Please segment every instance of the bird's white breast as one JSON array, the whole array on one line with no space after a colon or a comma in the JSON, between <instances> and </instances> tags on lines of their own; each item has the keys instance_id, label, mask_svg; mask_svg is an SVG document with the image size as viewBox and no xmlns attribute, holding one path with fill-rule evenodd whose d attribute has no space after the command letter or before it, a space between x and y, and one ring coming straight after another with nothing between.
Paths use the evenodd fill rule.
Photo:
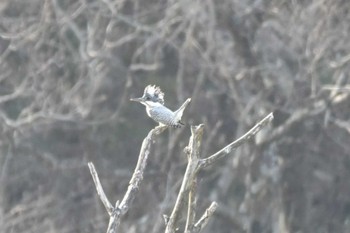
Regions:
<instances>
[{"instance_id":1,"label":"bird's white breast","mask_svg":"<svg viewBox=\"0 0 350 233\"><path fill-rule=\"evenodd\" d=\"M163 105L158 102L148 101L145 102L147 115L150 117L152 117L151 109L152 110L153 108L153 110L155 109L164 107Z\"/></svg>"}]
</instances>

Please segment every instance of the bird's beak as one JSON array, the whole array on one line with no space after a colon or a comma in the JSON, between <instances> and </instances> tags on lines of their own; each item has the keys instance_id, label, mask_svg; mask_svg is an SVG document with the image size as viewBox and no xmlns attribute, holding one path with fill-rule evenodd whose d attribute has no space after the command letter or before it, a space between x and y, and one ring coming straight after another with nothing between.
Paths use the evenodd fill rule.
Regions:
<instances>
[{"instance_id":1,"label":"bird's beak","mask_svg":"<svg viewBox=\"0 0 350 233\"><path fill-rule=\"evenodd\" d=\"M144 99L142 98L131 98L130 101L140 102L144 102Z\"/></svg>"}]
</instances>

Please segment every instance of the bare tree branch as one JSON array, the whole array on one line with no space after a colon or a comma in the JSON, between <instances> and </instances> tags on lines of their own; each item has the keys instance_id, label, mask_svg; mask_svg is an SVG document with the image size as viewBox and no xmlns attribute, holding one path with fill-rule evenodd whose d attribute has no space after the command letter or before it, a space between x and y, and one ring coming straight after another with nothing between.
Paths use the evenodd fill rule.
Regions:
<instances>
[{"instance_id":1,"label":"bare tree branch","mask_svg":"<svg viewBox=\"0 0 350 233\"><path fill-rule=\"evenodd\" d=\"M271 113L268 115L262 120L258 123L245 134L241 137L228 145L214 154L200 161L200 165L199 169L204 168L214 163L231 152L234 148L235 149L241 145L246 142L270 122L273 120L273 113Z\"/></svg>"},{"instance_id":2,"label":"bare tree branch","mask_svg":"<svg viewBox=\"0 0 350 233\"><path fill-rule=\"evenodd\" d=\"M157 126L149 132L147 136L143 141L140 152L139 156L138 161L126 192L121 202L117 201L115 207L112 206L104 193L103 189L99 180L97 173L94 168L93 164L90 161L89 166L91 174L94 180L97 192L107 211L109 213L110 217L107 233L114 233L118 231L118 227L120 224L120 220L122 216L126 214L130 207L139 189L141 182L143 179L143 174L146 167L148 156L150 152L150 147L155 136L163 132L167 127L165 126Z\"/></svg>"},{"instance_id":3,"label":"bare tree branch","mask_svg":"<svg viewBox=\"0 0 350 233\"><path fill-rule=\"evenodd\" d=\"M203 133L204 125L202 124L197 126L191 126L191 132L192 134L187 147L186 150L188 153L188 162L181 187L174 207L171 215L167 224L165 232L168 233L174 233L176 229L176 224L181 210L184 205L186 196L189 192L191 188L194 184L194 181L199 161L200 161L199 156L199 151L201 143Z\"/></svg>"},{"instance_id":4,"label":"bare tree branch","mask_svg":"<svg viewBox=\"0 0 350 233\"><path fill-rule=\"evenodd\" d=\"M173 233L176 231L179 214L184 207L186 202L188 203L188 207L185 231L187 233L196 232L200 232L202 228L206 225L210 217L216 209L217 205L216 203L212 203L200 220L195 224L193 224L195 220L195 210L196 202L194 198L196 187L196 176L199 170L216 162L221 158L230 153L234 149L238 147L247 141L269 123L273 118L273 114L271 113L258 123L244 135L213 155L205 159L200 159L200 148L203 132L204 125L203 124L196 126L191 126L191 135L188 146L185 149L188 155L188 163L179 193L173 210L166 227L165 233ZM185 199L188 193L188 200Z\"/></svg>"},{"instance_id":5,"label":"bare tree branch","mask_svg":"<svg viewBox=\"0 0 350 233\"><path fill-rule=\"evenodd\" d=\"M114 209L112 205L109 201L103 189L97 173L95 169L94 164L91 162L88 163L88 164L93 180L94 181L97 192L109 215L111 215L113 210Z\"/></svg>"},{"instance_id":6,"label":"bare tree branch","mask_svg":"<svg viewBox=\"0 0 350 233\"><path fill-rule=\"evenodd\" d=\"M207 209L203 215L194 226L194 231L192 232L200 232L207 224L210 218L214 213L217 207L217 203L216 202L212 202L210 206Z\"/></svg>"},{"instance_id":7,"label":"bare tree branch","mask_svg":"<svg viewBox=\"0 0 350 233\"><path fill-rule=\"evenodd\" d=\"M195 177L192 185L188 195L188 207L186 223L185 229L185 233L189 233L193 231L194 226L195 222L196 215L197 199L196 201L197 189L197 177Z\"/></svg>"}]
</instances>

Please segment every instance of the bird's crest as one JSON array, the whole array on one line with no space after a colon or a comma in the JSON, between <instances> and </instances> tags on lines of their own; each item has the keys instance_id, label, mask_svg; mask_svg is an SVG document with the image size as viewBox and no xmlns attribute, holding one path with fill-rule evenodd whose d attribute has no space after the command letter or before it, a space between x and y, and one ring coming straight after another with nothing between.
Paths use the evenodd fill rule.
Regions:
<instances>
[{"instance_id":1,"label":"bird's crest","mask_svg":"<svg viewBox=\"0 0 350 233\"><path fill-rule=\"evenodd\" d=\"M150 98L154 101L158 102L164 105L164 94L161 89L157 86L153 85L147 85L144 91L144 96L146 96Z\"/></svg>"}]
</instances>

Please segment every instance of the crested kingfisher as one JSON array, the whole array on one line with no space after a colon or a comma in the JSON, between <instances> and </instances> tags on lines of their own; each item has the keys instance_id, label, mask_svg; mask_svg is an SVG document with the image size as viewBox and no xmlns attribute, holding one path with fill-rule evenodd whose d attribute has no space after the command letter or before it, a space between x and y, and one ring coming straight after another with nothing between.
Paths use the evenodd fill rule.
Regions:
<instances>
[{"instance_id":1,"label":"crested kingfisher","mask_svg":"<svg viewBox=\"0 0 350 233\"><path fill-rule=\"evenodd\" d=\"M129 100L139 102L146 106L146 111L148 116L161 125L169 126L173 127L178 128L184 125L181 121L182 116L184 111L186 107L190 102L192 98L188 98L181 106L178 110L174 111L171 110L164 105L164 94L158 86L152 85L148 85L144 90L143 96L139 98L132 98Z\"/></svg>"}]
</instances>

